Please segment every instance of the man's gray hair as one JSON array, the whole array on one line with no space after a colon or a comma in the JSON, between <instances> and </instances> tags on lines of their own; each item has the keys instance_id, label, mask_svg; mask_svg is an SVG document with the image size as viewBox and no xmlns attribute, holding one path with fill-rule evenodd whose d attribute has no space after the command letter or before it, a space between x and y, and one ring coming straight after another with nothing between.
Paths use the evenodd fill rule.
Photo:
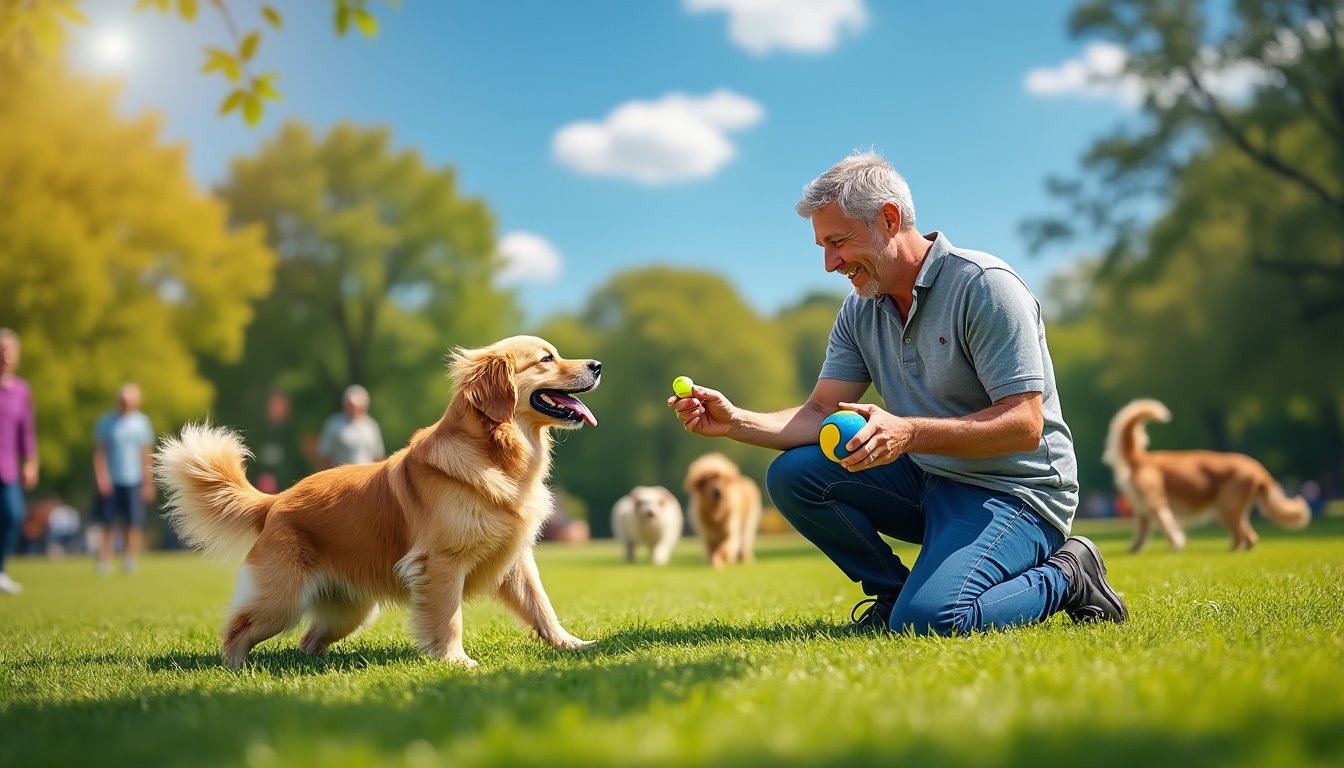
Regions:
<instances>
[{"instance_id":1,"label":"man's gray hair","mask_svg":"<svg viewBox=\"0 0 1344 768\"><path fill-rule=\"evenodd\" d=\"M345 389L343 395L344 400L353 404L368 406L370 400L368 391L363 386L356 384L352 384Z\"/></svg>"},{"instance_id":2,"label":"man's gray hair","mask_svg":"<svg viewBox=\"0 0 1344 768\"><path fill-rule=\"evenodd\" d=\"M12 342L18 344L20 340L19 335L13 330L7 327L0 327L0 342Z\"/></svg>"},{"instance_id":3,"label":"man's gray hair","mask_svg":"<svg viewBox=\"0 0 1344 768\"><path fill-rule=\"evenodd\" d=\"M866 222L870 227L884 203L891 202L901 213L901 230L915 229L915 209L909 188L902 176L884 159L876 153L856 151L806 185L802 197L794 207L801 218L810 218L818 211L837 201L841 211L847 218Z\"/></svg>"}]
</instances>

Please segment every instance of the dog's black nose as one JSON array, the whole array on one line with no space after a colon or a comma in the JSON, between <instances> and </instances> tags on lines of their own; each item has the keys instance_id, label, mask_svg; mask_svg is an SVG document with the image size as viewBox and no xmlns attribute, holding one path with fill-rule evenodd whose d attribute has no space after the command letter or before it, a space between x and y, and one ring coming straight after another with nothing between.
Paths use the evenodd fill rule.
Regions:
<instances>
[{"instance_id":1,"label":"dog's black nose","mask_svg":"<svg viewBox=\"0 0 1344 768\"><path fill-rule=\"evenodd\" d=\"M595 360L590 360L587 365L588 369L595 375L600 375L602 366L602 362Z\"/></svg>"}]
</instances>

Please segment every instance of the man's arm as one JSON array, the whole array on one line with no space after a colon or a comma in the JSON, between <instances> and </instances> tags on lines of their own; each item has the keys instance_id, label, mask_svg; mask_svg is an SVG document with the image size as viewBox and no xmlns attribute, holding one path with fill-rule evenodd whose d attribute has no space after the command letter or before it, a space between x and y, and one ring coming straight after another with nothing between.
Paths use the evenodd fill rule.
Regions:
<instances>
[{"instance_id":1,"label":"man's arm","mask_svg":"<svg viewBox=\"0 0 1344 768\"><path fill-rule=\"evenodd\" d=\"M675 410L687 431L704 436L725 437L747 444L779 450L784 450L815 442L822 420L840 408L841 401L859 399L869 386L866 382L853 382L834 379L820 379L805 404L788 409L767 413L755 412L736 407L718 391L697 385L689 398L670 398L667 404Z\"/></svg>"},{"instance_id":2,"label":"man's arm","mask_svg":"<svg viewBox=\"0 0 1344 768\"><path fill-rule=\"evenodd\" d=\"M856 411L868 418L868 424L855 435L847 445L852 452L841 464L847 468L857 470L890 463L906 453L923 453L967 458L986 457L1036 450L1044 430L1041 392L1027 392L1004 397L983 410L955 418L905 418L887 412L877 406L848 402L839 403L840 407Z\"/></svg>"},{"instance_id":3,"label":"man's arm","mask_svg":"<svg viewBox=\"0 0 1344 768\"><path fill-rule=\"evenodd\" d=\"M93 465L98 493L103 497L111 496L112 486L108 464L105 444L100 436L95 443L93 458Z\"/></svg>"},{"instance_id":4,"label":"man's arm","mask_svg":"<svg viewBox=\"0 0 1344 768\"><path fill-rule=\"evenodd\" d=\"M147 505L155 500L155 484L153 472L153 465L152 436L151 442L143 446L141 451L143 479L141 485L141 493L142 499Z\"/></svg>"},{"instance_id":5,"label":"man's arm","mask_svg":"<svg viewBox=\"0 0 1344 768\"><path fill-rule=\"evenodd\" d=\"M23 455L23 460L21 468L21 480L24 490L31 491L36 488L39 477L39 459L37 445L35 421L36 422L35 408L29 391L28 401L24 410L23 423L20 428L21 451Z\"/></svg>"}]
</instances>

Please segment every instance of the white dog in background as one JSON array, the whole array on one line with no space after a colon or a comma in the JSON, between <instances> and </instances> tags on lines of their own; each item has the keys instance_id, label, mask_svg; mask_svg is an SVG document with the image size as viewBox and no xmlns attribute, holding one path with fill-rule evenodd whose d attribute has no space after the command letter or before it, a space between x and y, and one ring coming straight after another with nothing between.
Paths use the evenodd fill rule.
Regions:
<instances>
[{"instance_id":1,"label":"white dog in background","mask_svg":"<svg viewBox=\"0 0 1344 768\"><path fill-rule=\"evenodd\" d=\"M675 546L681 537L684 524L684 515L680 503L672 493L662 486L637 486L617 501L612 510L612 529L614 537L623 546L625 562L634 562L637 548L641 546L650 547L652 564L663 565L668 562Z\"/></svg>"}]
</instances>

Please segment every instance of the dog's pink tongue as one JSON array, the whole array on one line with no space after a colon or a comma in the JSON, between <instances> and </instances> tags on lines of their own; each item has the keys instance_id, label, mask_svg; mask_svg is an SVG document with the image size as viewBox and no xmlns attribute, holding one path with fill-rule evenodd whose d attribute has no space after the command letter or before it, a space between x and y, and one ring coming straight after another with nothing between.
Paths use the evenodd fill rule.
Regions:
<instances>
[{"instance_id":1,"label":"dog's pink tongue","mask_svg":"<svg viewBox=\"0 0 1344 768\"><path fill-rule=\"evenodd\" d=\"M585 422L592 426L597 426L597 419L590 409L578 399L565 394L556 392L551 396L557 403L573 410L578 413Z\"/></svg>"}]
</instances>

